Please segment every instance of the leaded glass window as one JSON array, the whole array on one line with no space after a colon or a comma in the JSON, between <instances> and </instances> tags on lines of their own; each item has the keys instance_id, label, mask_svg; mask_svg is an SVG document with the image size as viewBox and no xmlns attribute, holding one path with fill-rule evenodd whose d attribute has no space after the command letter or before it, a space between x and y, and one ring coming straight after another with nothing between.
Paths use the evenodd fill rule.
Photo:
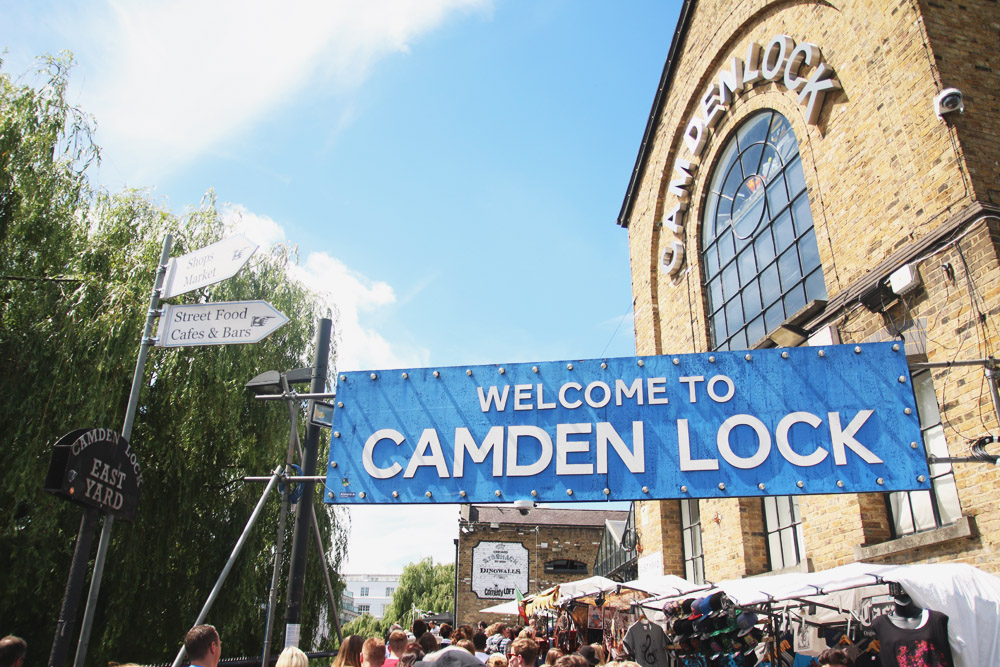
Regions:
<instances>
[{"instance_id":1,"label":"leaded glass window","mask_svg":"<svg viewBox=\"0 0 1000 667\"><path fill-rule=\"evenodd\" d=\"M791 126L783 116L773 111L764 111L753 115L740 126L724 147L712 171L702 224L702 255L713 349L746 349L760 340L813 300L826 299L826 291L797 141Z\"/></svg>"}]
</instances>

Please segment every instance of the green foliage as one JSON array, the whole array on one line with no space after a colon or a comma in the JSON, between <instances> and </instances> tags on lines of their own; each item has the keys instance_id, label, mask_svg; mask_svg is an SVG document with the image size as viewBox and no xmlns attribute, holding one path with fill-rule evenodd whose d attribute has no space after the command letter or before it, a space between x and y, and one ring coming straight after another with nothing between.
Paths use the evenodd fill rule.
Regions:
<instances>
[{"instance_id":1,"label":"green foliage","mask_svg":"<svg viewBox=\"0 0 1000 667\"><path fill-rule=\"evenodd\" d=\"M428 557L405 566L391 603L385 610L382 621L385 630L394 622L408 628L412 623L414 607L423 612L445 613L454 611L454 581L455 573L454 564L436 564Z\"/></svg>"},{"instance_id":2,"label":"green foliage","mask_svg":"<svg viewBox=\"0 0 1000 667\"><path fill-rule=\"evenodd\" d=\"M50 59L43 64L43 83L36 87L16 83L0 71L0 378L0 448L6 469L0 484L0 632L25 636L38 663L50 648L82 512L80 508L41 491L53 442L73 428L121 427L163 237L172 233L174 257L230 235L210 193L196 208L179 217L137 190L114 195L89 188L85 169L98 158L89 118L64 100L70 61ZM138 518L134 523L115 522L87 664L100 666L110 661L152 663L171 660L208 596L264 488L241 480L244 475L267 475L284 460L289 424L284 406L255 401L242 386L260 371L312 365L314 328L319 317L329 317L316 298L288 276L287 265L296 260L293 248L261 249L237 277L177 298L182 303L265 298L291 320L260 344L150 350L131 443L144 471ZM207 619L219 628L228 655L260 654L279 506L276 493L257 523ZM312 536L303 610L303 647L318 642L317 622L328 600ZM345 531L317 493L315 506L332 568L338 567L345 548ZM273 645L281 646L284 605L278 604ZM291 516L284 555L290 552Z\"/></svg>"},{"instance_id":3,"label":"green foliage","mask_svg":"<svg viewBox=\"0 0 1000 667\"><path fill-rule=\"evenodd\" d=\"M383 637L391 624L375 618L366 612L343 626L342 631L343 637L346 638L352 635L358 635L365 638L376 637Z\"/></svg>"}]
</instances>

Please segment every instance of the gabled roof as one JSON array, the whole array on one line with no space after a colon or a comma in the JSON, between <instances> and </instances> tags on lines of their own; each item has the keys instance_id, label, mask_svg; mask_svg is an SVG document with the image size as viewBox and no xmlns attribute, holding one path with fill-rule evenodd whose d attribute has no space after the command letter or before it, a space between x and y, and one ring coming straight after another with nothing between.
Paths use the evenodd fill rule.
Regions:
<instances>
[{"instance_id":1,"label":"gabled roof","mask_svg":"<svg viewBox=\"0 0 1000 667\"><path fill-rule=\"evenodd\" d=\"M594 510L550 508L535 508L527 510L522 514L522 510L508 506L488 505L472 505L469 509L468 522L511 524L561 526L603 527L608 519L624 521L628 515L628 510Z\"/></svg>"},{"instance_id":2,"label":"gabled roof","mask_svg":"<svg viewBox=\"0 0 1000 667\"><path fill-rule=\"evenodd\" d=\"M633 170L617 221L618 226L627 227L634 206L636 193L645 170L652 147L656 129L673 77L676 63L690 23L696 0L685 0L679 15L678 22L653 103Z\"/></svg>"}]
</instances>

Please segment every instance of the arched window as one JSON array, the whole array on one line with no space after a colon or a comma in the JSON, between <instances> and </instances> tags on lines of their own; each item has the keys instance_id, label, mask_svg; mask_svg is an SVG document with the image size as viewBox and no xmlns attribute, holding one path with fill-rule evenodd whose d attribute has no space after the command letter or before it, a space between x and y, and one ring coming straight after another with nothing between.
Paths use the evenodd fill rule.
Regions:
<instances>
[{"instance_id":1,"label":"arched window","mask_svg":"<svg viewBox=\"0 0 1000 667\"><path fill-rule=\"evenodd\" d=\"M559 559L546 562L543 569L547 573L576 574L587 574L587 567L586 563L570 559Z\"/></svg>"},{"instance_id":2,"label":"arched window","mask_svg":"<svg viewBox=\"0 0 1000 667\"><path fill-rule=\"evenodd\" d=\"M813 300L826 299L826 291L796 137L788 121L775 111L763 111L748 118L727 142L713 168L702 221L702 254L708 298L710 326L714 350L744 349L758 342Z\"/></svg>"}]
</instances>

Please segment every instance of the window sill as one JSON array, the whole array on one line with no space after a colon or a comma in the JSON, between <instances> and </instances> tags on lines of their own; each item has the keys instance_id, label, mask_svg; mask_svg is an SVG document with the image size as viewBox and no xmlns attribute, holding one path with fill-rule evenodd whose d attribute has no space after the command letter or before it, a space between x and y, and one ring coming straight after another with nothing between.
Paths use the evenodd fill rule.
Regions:
<instances>
[{"instance_id":1,"label":"window sill","mask_svg":"<svg viewBox=\"0 0 1000 667\"><path fill-rule=\"evenodd\" d=\"M860 561L864 561L887 557L929 546L937 545L957 540L976 536L977 532L974 517L963 516L954 524L933 530L909 535L878 544L856 546L854 550L855 558Z\"/></svg>"}]
</instances>

